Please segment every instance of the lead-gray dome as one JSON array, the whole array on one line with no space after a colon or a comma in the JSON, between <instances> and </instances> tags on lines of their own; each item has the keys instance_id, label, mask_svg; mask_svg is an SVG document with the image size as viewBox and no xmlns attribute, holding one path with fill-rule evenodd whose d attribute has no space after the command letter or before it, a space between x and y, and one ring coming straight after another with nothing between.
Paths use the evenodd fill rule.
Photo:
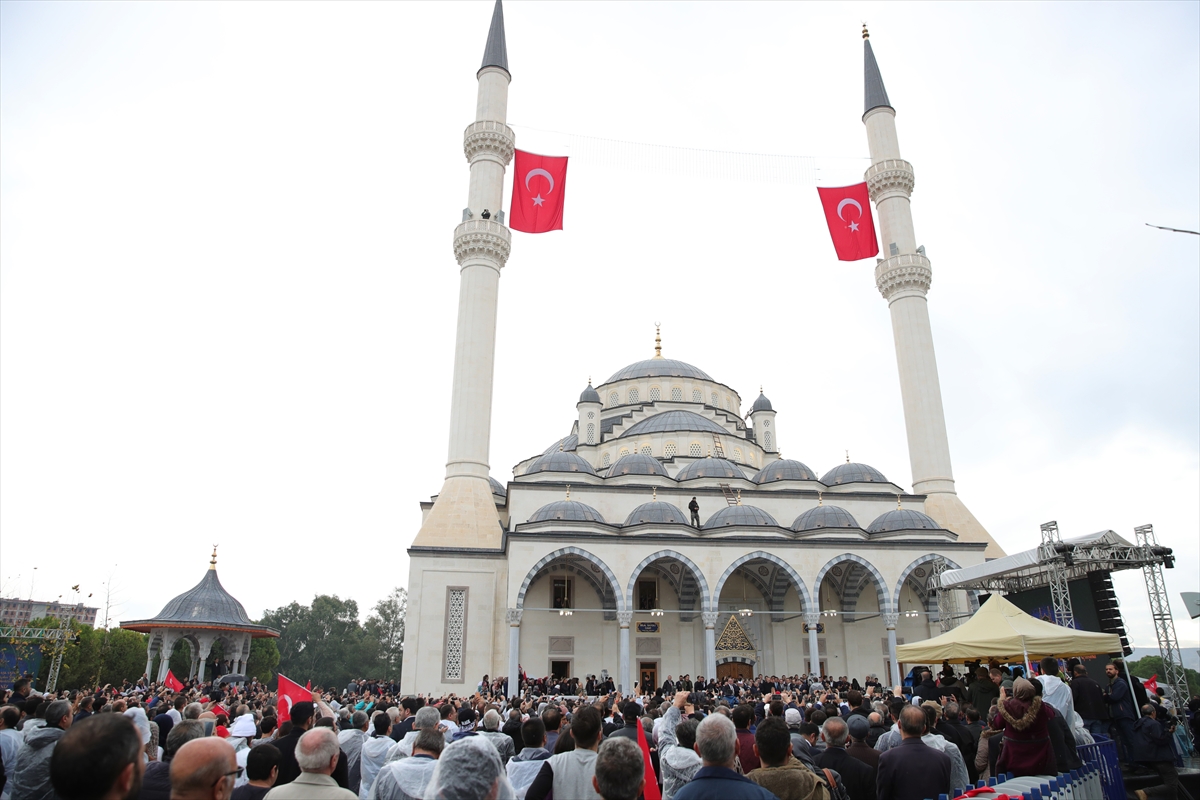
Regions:
<instances>
[{"instance_id":1,"label":"lead-gray dome","mask_svg":"<svg viewBox=\"0 0 1200 800\"><path fill-rule=\"evenodd\" d=\"M873 482L884 483L888 482L883 474L871 466L858 463L847 463L838 465L829 471L821 478L821 482L827 485L834 485L858 482Z\"/></svg>"},{"instance_id":2,"label":"lead-gray dome","mask_svg":"<svg viewBox=\"0 0 1200 800\"><path fill-rule=\"evenodd\" d=\"M601 399L599 395L589 381L589 383L585 389L581 394L578 403L590 403L601 404Z\"/></svg>"},{"instance_id":3,"label":"lead-gray dome","mask_svg":"<svg viewBox=\"0 0 1200 800\"><path fill-rule=\"evenodd\" d=\"M930 517L920 512L907 509L894 509L881 515L874 520L867 529L869 533L878 533L905 530L917 530L925 529L936 530L943 527Z\"/></svg>"},{"instance_id":4,"label":"lead-gray dome","mask_svg":"<svg viewBox=\"0 0 1200 800\"><path fill-rule=\"evenodd\" d=\"M493 494L497 495L501 497L506 497L506 487L494 478L489 476L489 481Z\"/></svg>"},{"instance_id":5,"label":"lead-gray dome","mask_svg":"<svg viewBox=\"0 0 1200 800\"><path fill-rule=\"evenodd\" d=\"M685 466L676 476L676 481L684 481L703 477L714 478L735 478L744 479L745 475L734 463L723 459L709 457L692 462Z\"/></svg>"},{"instance_id":6,"label":"lead-gray dome","mask_svg":"<svg viewBox=\"0 0 1200 800\"><path fill-rule=\"evenodd\" d=\"M772 405L768 398L760 391L760 394L753 404L750 413L762 411L773 411Z\"/></svg>"},{"instance_id":7,"label":"lead-gray dome","mask_svg":"<svg viewBox=\"0 0 1200 800\"><path fill-rule=\"evenodd\" d=\"M817 480L814 472L806 465L799 461L788 459L779 459L766 466L755 475L752 480L757 484L761 484L779 481L813 481Z\"/></svg>"},{"instance_id":8,"label":"lead-gray dome","mask_svg":"<svg viewBox=\"0 0 1200 800\"><path fill-rule=\"evenodd\" d=\"M533 462L524 475L530 475L543 472L567 472L584 473L592 475L596 474L593 468L586 460L572 452L564 452L554 451L539 457Z\"/></svg>"},{"instance_id":9,"label":"lead-gray dome","mask_svg":"<svg viewBox=\"0 0 1200 800\"><path fill-rule=\"evenodd\" d=\"M702 526L704 530L718 527L739 525L746 526L777 526L776 520L767 512L757 507L745 505L736 505L723 508L712 515Z\"/></svg>"},{"instance_id":10,"label":"lead-gray dome","mask_svg":"<svg viewBox=\"0 0 1200 800\"><path fill-rule=\"evenodd\" d=\"M699 414L690 411L678 410L671 410L651 416L637 423L621 434L619 439L633 435L645 435L653 433L691 431L721 434L728 434L727 430L715 422Z\"/></svg>"},{"instance_id":11,"label":"lead-gray dome","mask_svg":"<svg viewBox=\"0 0 1200 800\"><path fill-rule=\"evenodd\" d=\"M581 502L570 500L559 500L540 507L529 519L529 523L540 522L551 520L596 522L605 523L604 519L597 510Z\"/></svg>"},{"instance_id":12,"label":"lead-gray dome","mask_svg":"<svg viewBox=\"0 0 1200 800\"><path fill-rule=\"evenodd\" d=\"M858 529L860 526L852 515L844 509L836 506L829 506L821 505L804 512L796 518L792 525L792 530L800 532L825 528L849 528Z\"/></svg>"},{"instance_id":13,"label":"lead-gray dome","mask_svg":"<svg viewBox=\"0 0 1200 800\"><path fill-rule=\"evenodd\" d=\"M620 370L610 377L606 383L611 383L624 380L646 377L685 377L709 381L713 380L708 374L696 367L678 360L661 358L653 358L631 364Z\"/></svg>"},{"instance_id":14,"label":"lead-gray dome","mask_svg":"<svg viewBox=\"0 0 1200 800\"><path fill-rule=\"evenodd\" d=\"M278 637L278 631L253 623L248 616L243 606L223 588L217 576L214 551L213 561L202 580L195 586L174 598L153 619L120 622L122 628L148 633L155 628L207 628L219 630L235 630L249 632L253 638Z\"/></svg>"},{"instance_id":15,"label":"lead-gray dome","mask_svg":"<svg viewBox=\"0 0 1200 800\"><path fill-rule=\"evenodd\" d=\"M669 473L661 463L653 456L637 453L621 457L613 464L609 468L605 474L606 479L622 475L656 475L669 478Z\"/></svg>"},{"instance_id":16,"label":"lead-gray dome","mask_svg":"<svg viewBox=\"0 0 1200 800\"><path fill-rule=\"evenodd\" d=\"M640 505L631 512L625 522L626 526L648 523L667 524L676 524L689 525L689 521L680 509L673 505L662 501L652 501Z\"/></svg>"},{"instance_id":17,"label":"lead-gray dome","mask_svg":"<svg viewBox=\"0 0 1200 800\"><path fill-rule=\"evenodd\" d=\"M555 452L562 451L570 452L577 450L578 438L577 434L571 434L557 441L543 451L543 455L548 455Z\"/></svg>"}]
</instances>

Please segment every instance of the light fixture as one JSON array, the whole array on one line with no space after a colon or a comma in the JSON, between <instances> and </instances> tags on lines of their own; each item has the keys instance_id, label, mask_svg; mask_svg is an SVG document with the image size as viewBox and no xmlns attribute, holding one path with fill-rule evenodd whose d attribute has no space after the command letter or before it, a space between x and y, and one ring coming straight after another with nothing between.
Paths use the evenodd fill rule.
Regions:
<instances>
[{"instance_id":1,"label":"light fixture","mask_svg":"<svg viewBox=\"0 0 1200 800\"><path fill-rule=\"evenodd\" d=\"M650 616L655 617L661 617L664 615L664 611L659 608L653 608L650 612Z\"/></svg>"},{"instance_id":2,"label":"light fixture","mask_svg":"<svg viewBox=\"0 0 1200 800\"><path fill-rule=\"evenodd\" d=\"M738 614L742 617L749 617L753 616L753 611L749 608L744 608L739 610Z\"/></svg>"},{"instance_id":3,"label":"light fixture","mask_svg":"<svg viewBox=\"0 0 1200 800\"><path fill-rule=\"evenodd\" d=\"M836 617L839 613L835 610L827 610L821 612L821 616L828 617Z\"/></svg>"},{"instance_id":4,"label":"light fixture","mask_svg":"<svg viewBox=\"0 0 1200 800\"><path fill-rule=\"evenodd\" d=\"M568 608L560 608L559 613L560 617L569 616L573 616L573 611Z\"/></svg>"}]
</instances>

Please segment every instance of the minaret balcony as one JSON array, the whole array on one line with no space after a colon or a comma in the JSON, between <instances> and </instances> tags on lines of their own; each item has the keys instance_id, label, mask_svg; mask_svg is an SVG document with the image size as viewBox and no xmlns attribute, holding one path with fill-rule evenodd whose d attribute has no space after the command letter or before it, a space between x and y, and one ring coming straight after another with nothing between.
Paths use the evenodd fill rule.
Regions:
<instances>
[{"instance_id":1,"label":"minaret balcony","mask_svg":"<svg viewBox=\"0 0 1200 800\"><path fill-rule=\"evenodd\" d=\"M911 195L915 182L915 175L911 164L903 159L887 159L871 165L863 176L867 183L871 199L877 204L893 197L903 197L907 198Z\"/></svg>"},{"instance_id":2,"label":"minaret balcony","mask_svg":"<svg viewBox=\"0 0 1200 800\"><path fill-rule=\"evenodd\" d=\"M511 245L511 233L507 227L491 219L471 219L461 223L455 230L453 244L455 258L461 266L467 266L467 260L485 259L489 265L498 269L504 266L510 253Z\"/></svg>"},{"instance_id":3,"label":"minaret balcony","mask_svg":"<svg viewBox=\"0 0 1200 800\"><path fill-rule=\"evenodd\" d=\"M901 254L878 262L875 272L876 285L882 295L889 303L900 297L914 295L925 296L931 285L932 273L930 260L922 254Z\"/></svg>"},{"instance_id":4,"label":"minaret balcony","mask_svg":"<svg viewBox=\"0 0 1200 800\"><path fill-rule=\"evenodd\" d=\"M468 161L472 164L479 160L491 160L505 167L512 160L515 146L515 135L512 129L504 123L489 120L475 121L464 130L464 153Z\"/></svg>"}]
</instances>

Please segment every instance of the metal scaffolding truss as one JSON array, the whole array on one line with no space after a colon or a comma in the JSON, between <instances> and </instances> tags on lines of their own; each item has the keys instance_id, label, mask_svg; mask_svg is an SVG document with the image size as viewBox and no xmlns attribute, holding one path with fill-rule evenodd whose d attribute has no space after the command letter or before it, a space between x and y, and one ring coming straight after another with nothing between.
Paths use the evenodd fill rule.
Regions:
<instances>
[{"instance_id":1,"label":"metal scaffolding truss","mask_svg":"<svg viewBox=\"0 0 1200 800\"><path fill-rule=\"evenodd\" d=\"M1064 569L1050 569L1048 576L1053 610L1057 623L1065 627L1077 628L1073 612L1073 606L1069 591L1069 583ZM1066 562L1073 560L1072 552L1062 542L1056 520L1041 524L1042 543L1039 547L1039 556L1042 563L1049 564L1061 561Z\"/></svg>"},{"instance_id":2,"label":"metal scaffolding truss","mask_svg":"<svg viewBox=\"0 0 1200 800\"><path fill-rule=\"evenodd\" d=\"M938 609L938 621L941 632L945 633L958 625L958 607L955 591L945 590L938 589L936 594ZM944 558L937 558L931 562L929 584L933 586L940 586L942 574L950 567Z\"/></svg>"},{"instance_id":3,"label":"metal scaffolding truss","mask_svg":"<svg viewBox=\"0 0 1200 800\"><path fill-rule=\"evenodd\" d=\"M18 640L52 642L55 646L50 670L45 689L46 693L55 691L67 642L71 637L70 622L73 615L67 615L61 622L58 628L47 628L0 626L0 639L12 641Z\"/></svg>"},{"instance_id":4,"label":"metal scaffolding truss","mask_svg":"<svg viewBox=\"0 0 1200 800\"><path fill-rule=\"evenodd\" d=\"M1161 564L1155 562L1146 564L1142 567L1163 665L1163 674L1159 676L1159 682L1171 687L1176 705L1181 708L1189 696L1185 671L1183 667ZM1152 525L1143 525L1134 529L1138 545L1153 551L1163 549L1158 546ZM1185 733L1190 733L1184 725Z\"/></svg>"}]
</instances>

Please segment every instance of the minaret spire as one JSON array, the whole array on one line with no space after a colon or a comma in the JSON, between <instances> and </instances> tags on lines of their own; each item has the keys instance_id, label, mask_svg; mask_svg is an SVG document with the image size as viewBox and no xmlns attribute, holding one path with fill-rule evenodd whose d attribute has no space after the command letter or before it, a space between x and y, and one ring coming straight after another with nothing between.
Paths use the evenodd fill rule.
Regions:
<instances>
[{"instance_id":1,"label":"minaret spire","mask_svg":"<svg viewBox=\"0 0 1200 800\"><path fill-rule=\"evenodd\" d=\"M482 63L480 70L490 66L497 67L508 71L508 66L502 0L496 0Z\"/></svg>"},{"instance_id":2,"label":"minaret spire","mask_svg":"<svg viewBox=\"0 0 1200 800\"><path fill-rule=\"evenodd\" d=\"M864 177L876 207L884 258L878 259L875 272L876 286L887 301L891 315L905 419L914 492L926 495L925 512L965 541L987 542L986 557L1003 556L1003 551L960 500L955 489L927 300L932 277L931 262L916 242L910 200L915 181L912 165L900 157L895 121L896 112L888 99L865 25L863 31L865 59L865 112L863 116L872 162Z\"/></svg>"}]
</instances>

